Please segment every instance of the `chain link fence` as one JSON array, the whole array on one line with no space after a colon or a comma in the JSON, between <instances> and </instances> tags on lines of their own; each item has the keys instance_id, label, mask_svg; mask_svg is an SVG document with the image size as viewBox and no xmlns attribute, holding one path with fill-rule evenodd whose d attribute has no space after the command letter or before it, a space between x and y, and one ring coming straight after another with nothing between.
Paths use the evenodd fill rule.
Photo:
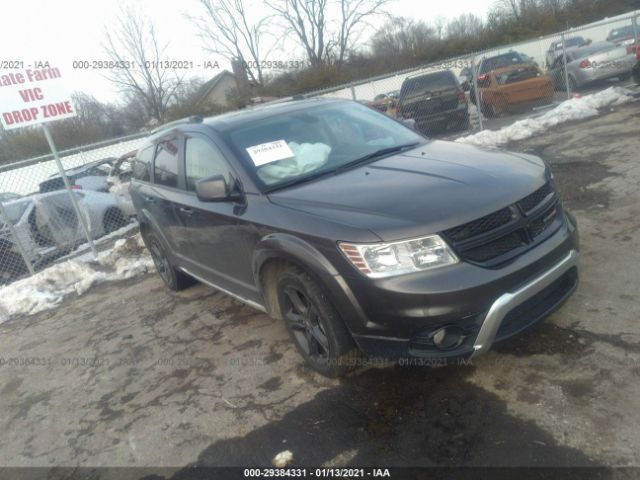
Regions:
<instances>
[{"instance_id":1,"label":"chain link fence","mask_svg":"<svg viewBox=\"0 0 640 480\"><path fill-rule=\"evenodd\" d=\"M638 12L533 40L477 52L373 78L308 93L305 97L325 96L352 99L366 104L390 116L412 124L419 131L431 137L465 135L479 130L499 128L540 109L555 105L595 85L598 89L626 81L631 75L639 39ZM131 162L144 133L62 152L59 167L52 154L0 167L0 286L41 269L56 260L78 250L92 248L94 243L124 232L135 225L134 210L128 188L131 175Z\"/></svg>"},{"instance_id":2,"label":"chain link fence","mask_svg":"<svg viewBox=\"0 0 640 480\"><path fill-rule=\"evenodd\" d=\"M52 154L0 167L0 285L8 283L45 267L61 257L92 247L94 243L134 228L135 214L128 188L131 177L131 163L137 147L144 135L137 135L60 152L61 171Z\"/></svg>"}]
</instances>

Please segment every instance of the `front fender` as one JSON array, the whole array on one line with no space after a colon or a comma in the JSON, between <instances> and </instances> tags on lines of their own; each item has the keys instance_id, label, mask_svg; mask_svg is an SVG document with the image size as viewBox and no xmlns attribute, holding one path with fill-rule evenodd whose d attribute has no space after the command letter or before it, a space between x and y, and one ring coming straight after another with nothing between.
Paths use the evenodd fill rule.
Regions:
<instances>
[{"instance_id":1,"label":"front fender","mask_svg":"<svg viewBox=\"0 0 640 480\"><path fill-rule=\"evenodd\" d=\"M351 332L355 333L361 330L367 322L365 314L347 283L334 266L319 250L301 238L289 234L279 233L273 233L262 238L255 246L252 262L254 278L262 296L265 297L260 276L262 267L270 260L283 260L296 264L311 274L318 280L331 296L331 300Z\"/></svg>"}]
</instances>

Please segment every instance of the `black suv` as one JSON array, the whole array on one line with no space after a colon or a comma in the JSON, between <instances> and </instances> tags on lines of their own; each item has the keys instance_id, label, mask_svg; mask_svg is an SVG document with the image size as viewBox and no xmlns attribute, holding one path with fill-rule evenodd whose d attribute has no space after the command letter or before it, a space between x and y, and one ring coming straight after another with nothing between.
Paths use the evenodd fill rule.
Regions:
<instances>
[{"instance_id":1,"label":"black suv","mask_svg":"<svg viewBox=\"0 0 640 480\"><path fill-rule=\"evenodd\" d=\"M578 236L574 220L564 211L547 164L535 156L480 149L468 145L426 139L397 121L356 102L318 99L289 102L175 124L149 137L139 151L133 167L132 195L144 240L167 287L177 290L198 279L284 321L299 351L314 369L332 377L346 372L359 351L371 356L432 362L475 355L488 350L493 343L514 336L550 313L570 295L577 283Z\"/></svg>"},{"instance_id":2,"label":"black suv","mask_svg":"<svg viewBox=\"0 0 640 480\"><path fill-rule=\"evenodd\" d=\"M450 70L446 70L409 77L404 80L401 87L399 97L399 113L403 118L415 120L416 129L425 134L429 134L451 128L466 131L469 127L469 116L467 100L465 94L456 77Z\"/></svg>"}]
</instances>

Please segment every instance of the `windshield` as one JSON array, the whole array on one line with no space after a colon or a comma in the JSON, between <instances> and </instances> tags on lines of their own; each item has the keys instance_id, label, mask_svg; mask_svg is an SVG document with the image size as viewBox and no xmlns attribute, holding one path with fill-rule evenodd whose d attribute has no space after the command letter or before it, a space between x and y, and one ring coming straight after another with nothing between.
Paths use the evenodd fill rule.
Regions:
<instances>
[{"instance_id":1,"label":"windshield","mask_svg":"<svg viewBox=\"0 0 640 480\"><path fill-rule=\"evenodd\" d=\"M607 38L607 40L617 40L628 36L632 36L633 34L633 27L631 26L627 26L619 29L612 30Z\"/></svg>"},{"instance_id":2,"label":"windshield","mask_svg":"<svg viewBox=\"0 0 640 480\"><path fill-rule=\"evenodd\" d=\"M382 150L389 153L392 149L425 142L424 138L396 121L367 107L354 102L345 102L314 107L274 116L234 130L229 133L229 140L242 159L246 168L263 189L269 190L339 170L351 163Z\"/></svg>"},{"instance_id":3,"label":"windshield","mask_svg":"<svg viewBox=\"0 0 640 480\"><path fill-rule=\"evenodd\" d=\"M440 72L408 79L402 83L400 97L410 96L416 94L424 94L425 91L429 91L433 92L457 87L456 81L450 72Z\"/></svg>"},{"instance_id":4,"label":"windshield","mask_svg":"<svg viewBox=\"0 0 640 480\"><path fill-rule=\"evenodd\" d=\"M518 64L527 63L518 53L514 52L510 52L510 53L486 59L486 60L482 62L481 69L481 73L487 73L496 69Z\"/></svg>"}]
</instances>

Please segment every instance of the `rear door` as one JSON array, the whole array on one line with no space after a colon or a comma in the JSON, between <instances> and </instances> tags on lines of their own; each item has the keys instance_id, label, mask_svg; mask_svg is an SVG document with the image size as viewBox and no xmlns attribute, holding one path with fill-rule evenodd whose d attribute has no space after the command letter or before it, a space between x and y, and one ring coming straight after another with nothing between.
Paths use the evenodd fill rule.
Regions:
<instances>
[{"instance_id":1,"label":"rear door","mask_svg":"<svg viewBox=\"0 0 640 480\"><path fill-rule=\"evenodd\" d=\"M250 251L247 240L249 226L241 224L239 217L243 211L243 207L233 202L202 202L197 198L195 187L197 181L216 175L222 175L230 186L237 176L221 150L211 138L200 133L193 132L186 134L184 156L184 180L186 193L182 198L182 203L177 206L177 212L186 228L189 237L192 264L190 269L193 273L230 292L255 301L260 301L253 277Z\"/></svg>"},{"instance_id":2,"label":"rear door","mask_svg":"<svg viewBox=\"0 0 640 480\"><path fill-rule=\"evenodd\" d=\"M136 186L137 201L142 202L142 208L146 217L152 225L154 232L160 236L175 258L182 259L185 251L188 251L188 243L186 239L184 227L177 216L175 207L184 193L184 186L181 180L181 155L183 139L175 133L158 141L152 150L153 160L150 166L148 181ZM135 169L140 167L134 166L134 177L136 174Z\"/></svg>"}]
</instances>

